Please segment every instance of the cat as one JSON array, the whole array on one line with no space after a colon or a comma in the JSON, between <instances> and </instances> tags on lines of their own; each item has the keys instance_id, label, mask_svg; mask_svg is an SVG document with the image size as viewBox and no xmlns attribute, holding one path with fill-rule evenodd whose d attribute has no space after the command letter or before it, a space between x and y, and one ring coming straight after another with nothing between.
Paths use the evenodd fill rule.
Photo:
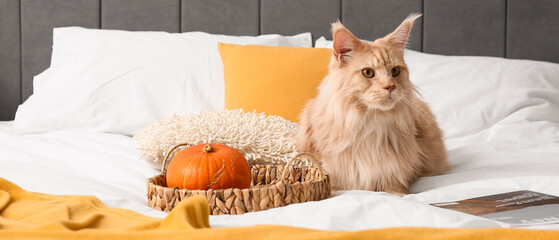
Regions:
<instances>
[{"instance_id":1,"label":"cat","mask_svg":"<svg viewBox=\"0 0 559 240\"><path fill-rule=\"evenodd\" d=\"M429 107L420 97L419 90L409 81L409 71L404 61L404 49L414 22L421 14L412 14L393 32L373 42L359 40L339 22L332 23L333 49L327 75L318 87L319 93L306 104L300 115L299 127L294 138L299 151L313 153L320 159L322 167L330 174L333 189L356 189L388 192L402 196L408 193L410 185L422 176L441 174L449 170L443 135Z\"/></svg>"}]
</instances>

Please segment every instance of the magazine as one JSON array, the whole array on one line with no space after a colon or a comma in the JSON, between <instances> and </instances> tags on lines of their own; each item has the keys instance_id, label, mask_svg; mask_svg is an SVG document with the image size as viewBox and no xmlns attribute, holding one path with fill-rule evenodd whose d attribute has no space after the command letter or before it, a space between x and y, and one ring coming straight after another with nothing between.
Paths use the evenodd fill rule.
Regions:
<instances>
[{"instance_id":1,"label":"magazine","mask_svg":"<svg viewBox=\"0 0 559 240\"><path fill-rule=\"evenodd\" d=\"M503 225L508 227L546 224L559 223L559 197L542 193L525 190L486 196L451 202L432 203L433 206L454 210L486 218L503 223Z\"/></svg>"}]
</instances>

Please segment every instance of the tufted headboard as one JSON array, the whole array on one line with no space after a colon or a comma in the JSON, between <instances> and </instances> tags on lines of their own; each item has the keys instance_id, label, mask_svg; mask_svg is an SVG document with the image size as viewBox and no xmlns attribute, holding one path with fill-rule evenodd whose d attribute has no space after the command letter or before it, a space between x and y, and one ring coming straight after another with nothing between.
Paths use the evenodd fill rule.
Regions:
<instances>
[{"instance_id":1,"label":"tufted headboard","mask_svg":"<svg viewBox=\"0 0 559 240\"><path fill-rule=\"evenodd\" d=\"M329 24L339 18L358 38L371 39L382 36L393 30L411 12L420 12L425 15L414 26L408 47L423 52L453 55L480 55L559 62L559 1L555 0L0 0L0 120L13 120L17 106L32 94L32 78L49 67L52 44L52 28L63 26L81 26L89 28L162 31L173 32L198 31L235 35L254 35L271 33L292 34L311 31L315 39L323 35L329 37Z\"/></svg>"}]
</instances>

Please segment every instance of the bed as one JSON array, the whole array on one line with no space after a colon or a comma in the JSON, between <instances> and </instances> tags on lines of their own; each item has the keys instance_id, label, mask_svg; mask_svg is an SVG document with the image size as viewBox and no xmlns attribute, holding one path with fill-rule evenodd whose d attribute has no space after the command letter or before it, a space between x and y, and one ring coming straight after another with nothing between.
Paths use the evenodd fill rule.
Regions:
<instances>
[{"instance_id":1,"label":"bed","mask_svg":"<svg viewBox=\"0 0 559 240\"><path fill-rule=\"evenodd\" d=\"M399 227L470 228L502 228L501 224L484 218L431 206L430 203L445 202L519 190L529 190L559 196L559 66L559 51L554 44L559 38L559 1L482 0L469 1L415 0L388 1L380 0L207 0L165 0L161 1L139 0L6 0L0 4L0 120L0 176L29 191L60 195L93 195L110 207L129 209L152 217L163 218L167 213L149 208L146 196L146 180L160 172L139 158L137 143L132 136L142 125L122 126L123 122L100 126L87 114L117 114L95 111L83 115L73 107L57 113L57 103L64 103L68 99L44 100L57 94L61 98L70 96L80 101L79 95L94 94L71 90L75 95L66 95L53 92L65 85L47 86L40 81L65 72L44 70L69 63L77 58L64 59L63 54L54 55L70 34L91 29L105 29L177 33L202 31L200 39L210 38L206 34L254 36L265 34L276 34L280 37L310 32L288 41L287 45L328 47L330 37L329 24L339 19L360 39L371 39L383 36L391 31L411 12L421 12L425 15L414 25L405 57L412 72L412 80L421 90L426 101L432 106L446 137L445 141L452 169L448 174L423 178L413 184L408 195L401 197L382 192L358 191L334 191L332 198L246 214L210 216L210 226L217 228L271 224L323 230L350 231ZM200 108L187 109L192 112L222 108L221 98L210 94L203 96L217 103L199 102ZM254 44L276 44L271 40L241 40L226 36L211 40L233 43ZM43 112L17 107L30 99L37 109L45 105ZM533 229L559 229L558 224L524 226ZM86 83L76 77L72 89L86 89ZM56 123L50 127L38 124L37 118ZM74 121L59 121L65 116L76 116ZM166 105L169 112L184 105ZM132 115L146 123L151 117ZM133 40L121 37L123 46ZM89 68L75 64L72 70ZM26 126L33 126L35 130L25 131ZM57 28L53 47L53 28ZM94 109L111 108L106 104ZM146 85L141 91L157 86ZM120 59L109 65L118 66ZM76 123L81 119L88 124Z\"/></svg>"}]
</instances>

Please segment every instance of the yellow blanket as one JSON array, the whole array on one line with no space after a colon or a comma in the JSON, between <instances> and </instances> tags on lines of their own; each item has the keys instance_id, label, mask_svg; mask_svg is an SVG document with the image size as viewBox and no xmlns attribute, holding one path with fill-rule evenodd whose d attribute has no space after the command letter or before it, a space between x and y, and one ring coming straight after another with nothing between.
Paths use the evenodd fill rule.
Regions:
<instances>
[{"instance_id":1,"label":"yellow blanket","mask_svg":"<svg viewBox=\"0 0 559 240\"><path fill-rule=\"evenodd\" d=\"M184 200L164 219L148 217L129 210L105 207L97 198L90 196L61 196L27 192L14 184L0 177L0 239L73 239L77 240L98 239L224 239L232 240L237 239L559 239L559 231L540 231L513 229L446 229L424 228L392 228L352 232L339 232L323 231L274 225L232 228L219 228L211 229L209 225L209 210L205 197L194 197Z\"/></svg>"}]
</instances>

